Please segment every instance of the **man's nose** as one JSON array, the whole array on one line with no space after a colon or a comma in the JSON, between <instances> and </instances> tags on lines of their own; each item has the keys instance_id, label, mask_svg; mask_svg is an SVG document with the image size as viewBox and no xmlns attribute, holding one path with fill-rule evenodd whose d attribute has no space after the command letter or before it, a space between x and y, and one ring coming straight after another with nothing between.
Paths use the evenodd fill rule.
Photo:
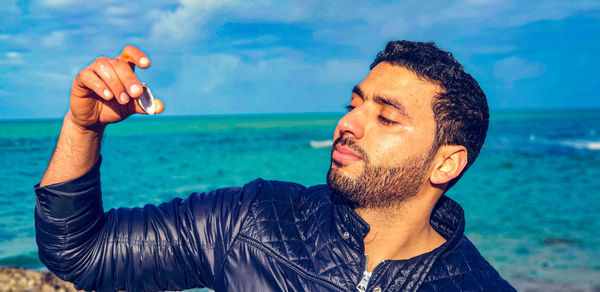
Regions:
<instances>
[{"instance_id":1,"label":"man's nose","mask_svg":"<svg viewBox=\"0 0 600 292\"><path fill-rule=\"evenodd\" d=\"M340 136L348 135L352 135L356 139L360 139L363 137L366 118L365 113L358 107L352 110L342 117L339 121L337 127Z\"/></svg>"}]
</instances>

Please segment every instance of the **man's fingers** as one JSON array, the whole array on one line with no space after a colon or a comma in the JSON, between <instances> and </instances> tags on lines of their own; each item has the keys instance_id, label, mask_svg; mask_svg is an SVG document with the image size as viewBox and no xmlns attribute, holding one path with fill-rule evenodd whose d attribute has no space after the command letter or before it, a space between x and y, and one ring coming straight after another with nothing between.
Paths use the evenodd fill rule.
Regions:
<instances>
[{"instance_id":1,"label":"man's fingers","mask_svg":"<svg viewBox=\"0 0 600 292\"><path fill-rule=\"evenodd\" d=\"M101 79L97 76L95 72L88 68L84 68L77 76L75 82L81 89L87 88L93 91L97 95L105 100L111 100L114 96L112 92Z\"/></svg>"},{"instance_id":2,"label":"man's fingers","mask_svg":"<svg viewBox=\"0 0 600 292\"><path fill-rule=\"evenodd\" d=\"M130 112L134 112L140 114L147 114L142 108L139 104L137 98L136 100L132 100L129 105L130 107ZM164 103L160 100L155 98L154 100L155 110L155 114L158 114L164 111Z\"/></svg>"},{"instance_id":3,"label":"man's fingers","mask_svg":"<svg viewBox=\"0 0 600 292\"><path fill-rule=\"evenodd\" d=\"M128 96L136 98L140 96L143 90L140 82L137 77L127 63L115 59L111 59L110 62L120 81L124 87Z\"/></svg>"},{"instance_id":4,"label":"man's fingers","mask_svg":"<svg viewBox=\"0 0 600 292\"><path fill-rule=\"evenodd\" d=\"M126 104L129 100L129 96L126 92L125 88L118 75L111 64L111 60L106 57L100 57L94 62L90 66L90 70L91 68L109 88L112 92L113 95L117 97L117 101L121 104Z\"/></svg>"},{"instance_id":5,"label":"man's fingers","mask_svg":"<svg viewBox=\"0 0 600 292\"><path fill-rule=\"evenodd\" d=\"M141 68L148 68L150 65L150 60L147 55L137 48L131 45L128 45L123 49L121 53L117 58L118 59L125 62L130 64L134 64ZM133 71L133 65L132 68Z\"/></svg>"}]
</instances>

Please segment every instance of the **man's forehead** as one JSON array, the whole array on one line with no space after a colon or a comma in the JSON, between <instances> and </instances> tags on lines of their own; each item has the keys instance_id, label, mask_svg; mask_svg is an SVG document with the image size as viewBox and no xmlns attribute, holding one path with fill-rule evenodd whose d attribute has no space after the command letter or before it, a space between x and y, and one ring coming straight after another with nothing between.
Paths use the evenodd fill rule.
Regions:
<instances>
[{"instance_id":1,"label":"man's forehead","mask_svg":"<svg viewBox=\"0 0 600 292\"><path fill-rule=\"evenodd\" d=\"M437 89L439 91L442 87L435 82L421 77L411 70L406 67L386 62L382 62L373 68L365 78L361 84L368 82L383 85L390 88L406 89L425 90Z\"/></svg>"},{"instance_id":2,"label":"man's forehead","mask_svg":"<svg viewBox=\"0 0 600 292\"><path fill-rule=\"evenodd\" d=\"M403 66L391 64L387 62L382 62L372 69L362 82L355 87L362 93L362 97L384 96L390 99L407 102L407 99L427 99L428 101L442 90L440 86L426 79L419 77L417 74Z\"/></svg>"}]
</instances>

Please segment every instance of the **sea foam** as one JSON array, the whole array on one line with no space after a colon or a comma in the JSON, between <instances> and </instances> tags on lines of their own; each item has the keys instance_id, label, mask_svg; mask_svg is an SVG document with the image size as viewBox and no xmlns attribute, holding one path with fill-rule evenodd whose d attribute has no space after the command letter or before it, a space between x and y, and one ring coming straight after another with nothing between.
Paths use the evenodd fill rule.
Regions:
<instances>
[{"instance_id":1,"label":"sea foam","mask_svg":"<svg viewBox=\"0 0 600 292\"><path fill-rule=\"evenodd\" d=\"M580 140L565 140L560 142L562 143L560 144L571 147L578 149L597 150L600 150L600 141Z\"/></svg>"}]
</instances>

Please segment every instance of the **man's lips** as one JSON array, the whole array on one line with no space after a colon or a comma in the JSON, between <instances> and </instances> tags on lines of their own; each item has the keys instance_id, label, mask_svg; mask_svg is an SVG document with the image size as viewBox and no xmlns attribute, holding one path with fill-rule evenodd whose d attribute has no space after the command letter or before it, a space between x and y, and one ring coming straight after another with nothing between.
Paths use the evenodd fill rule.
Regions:
<instances>
[{"instance_id":1,"label":"man's lips","mask_svg":"<svg viewBox=\"0 0 600 292\"><path fill-rule=\"evenodd\" d=\"M361 156L355 152L353 151L348 147L343 145L337 144L334 148L332 154L332 159L338 162L353 162L357 161L362 160Z\"/></svg>"}]
</instances>

